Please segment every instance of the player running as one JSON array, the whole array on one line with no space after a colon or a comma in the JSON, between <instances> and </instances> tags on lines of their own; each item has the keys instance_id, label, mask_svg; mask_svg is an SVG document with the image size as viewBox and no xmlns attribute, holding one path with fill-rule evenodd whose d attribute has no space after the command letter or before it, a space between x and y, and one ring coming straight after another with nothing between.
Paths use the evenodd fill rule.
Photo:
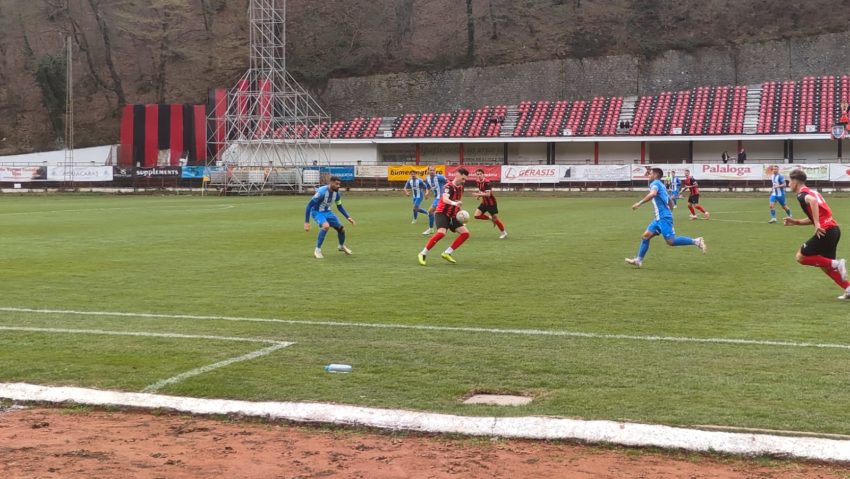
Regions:
<instances>
[{"instance_id":1,"label":"player running","mask_svg":"<svg viewBox=\"0 0 850 479\"><path fill-rule=\"evenodd\" d=\"M645 256L649 248L650 239L661 234L669 246L697 246L705 254L707 248L704 239L700 237L693 239L682 236L676 237L673 225L672 202L661 180L663 176L663 170L659 168L652 168L650 176L651 180L649 186L650 192L641 200L632 206L632 210L637 210L642 204L652 201L654 209L654 220L650 223L642 237L641 242L637 256L633 258L625 258L626 262L639 268L641 267Z\"/></svg>"},{"instance_id":2,"label":"player running","mask_svg":"<svg viewBox=\"0 0 850 479\"><path fill-rule=\"evenodd\" d=\"M475 218L481 220L487 220L492 221L495 226L498 227L501 233L498 239L505 239L508 235L504 226L498 216L498 209L496 200L489 182L485 180L485 174L483 169L476 169L478 191L472 193L480 199L480 203L474 213ZM486 213L491 213L488 217Z\"/></svg>"},{"instance_id":3,"label":"player running","mask_svg":"<svg viewBox=\"0 0 850 479\"><path fill-rule=\"evenodd\" d=\"M425 181L429 189L433 194L434 198L430 208L428 211L429 219L429 228L422 233L424 235L429 235L434 233L435 212L445 187L448 182L447 178L441 174L436 174L436 169L432 166L428 166L428 174L425 179Z\"/></svg>"},{"instance_id":4,"label":"player running","mask_svg":"<svg viewBox=\"0 0 850 479\"><path fill-rule=\"evenodd\" d=\"M792 213L790 209L786 204L786 199L785 195L786 183L785 177L779 173L779 168L776 164L770 167L772 174L771 180L772 184L771 196L769 201L771 218L767 223L776 223L776 216L775 203L779 203L785 211L787 217L791 217Z\"/></svg>"},{"instance_id":5,"label":"player running","mask_svg":"<svg viewBox=\"0 0 850 479\"><path fill-rule=\"evenodd\" d=\"M419 265L426 266L426 258L428 253L446 234L447 228L459 235L440 257L451 263L457 263L451 254L462 245L470 236L468 229L462 224L457 221L456 216L462 205L462 197L465 183L469 173L465 168L459 168L454 179L446 185L437 205L435 215L435 220L437 231L428 241L425 247L418 256Z\"/></svg>"},{"instance_id":6,"label":"player running","mask_svg":"<svg viewBox=\"0 0 850 479\"><path fill-rule=\"evenodd\" d=\"M846 300L850 299L850 283L847 279L846 261L842 259L836 260L836 252L841 233L838 223L833 219L831 210L821 194L806 187L807 175L801 169L796 169L789 174L791 192L797 193L797 198L808 219L795 219L787 216L783 222L785 226L800 225L813 225L816 233L804 243L796 255L796 260L802 265L819 267L837 284L844 289L844 293L837 299Z\"/></svg>"},{"instance_id":7,"label":"player running","mask_svg":"<svg viewBox=\"0 0 850 479\"><path fill-rule=\"evenodd\" d=\"M688 208L690 212L690 219L695 220L697 219L695 208L704 214L704 219L708 220L710 218L710 214L703 207L699 205L699 196L700 196L698 183L695 178L690 175L690 171L686 169L685 172L684 186L680 191L684 191L686 188L689 192L688 203Z\"/></svg>"},{"instance_id":8,"label":"player running","mask_svg":"<svg viewBox=\"0 0 850 479\"><path fill-rule=\"evenodd\" d=\"M335 205L339 211L352 225L356 224L355 220L349 215L342 205L340 189L341 179L332 175L328 184L319 188L306 207L304 228L308 233L310 229L310 218L312 217L320 227L314 255L318 259L323 259L321 248L328 230L332 227L337 231L339 243L338 250L349 256L354 252L345 245L346 236L344 228L336 216L331 210L331 205Z\"/></svg>"},{"instance_id":9,"label":"player running","mask_svg":"<svg viewBox=\"0 0 850 479\"><path fill-rule=\"evenodd\" d=\"M428 211L422 209L420 205L427 195L429 190L426 182L419 178L417 171L412 171L409 179L405 184L403 190L406 196L411 196L412 191L413 213L413 219L411 223L415 224L417 221L419 213L428 214Z\"/></svg>"},{"instance_id":10,"label":"player running","mask_svg":"<svg viewBox=\"0 0 850 479\"><path fill-rule=\"evenodd\" d=\"M668 179L668 186L670 195L673 202L673 209L677 208L677 204L680 197L680 191L682 187L682 182L681 178L677 175L675 170L672 170Z\"/></svg>"}]
</instances>

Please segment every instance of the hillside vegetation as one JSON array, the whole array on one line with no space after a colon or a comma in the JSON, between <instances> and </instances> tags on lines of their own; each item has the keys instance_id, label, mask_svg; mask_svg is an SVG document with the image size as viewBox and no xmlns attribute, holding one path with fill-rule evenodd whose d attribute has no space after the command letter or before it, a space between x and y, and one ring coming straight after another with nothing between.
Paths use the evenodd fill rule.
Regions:
<instances>
[{"instance_id":1,"label":"hillside vegetation","mask_svg":"<svg viewBox=\"0 0 850 479\"><path fill-rule=\"evenodd\" d=\"M791 3L762 0L594 0L288 0L288 64L295 76L317 90L329 78L418 70L439 70L572 57L580 58L616 54L634 54L651 57L669 49L691 49L815 35L847 30L850 12L824 0ZM63 41L68 34L74 40L77 111L77 145L116 142L119 105L127 103L158 102L202 102L209 88L231 84L248 65L247 0L4 0L0 5L0 141L0 155L62 146L65 72Z\"/></svg>"}]
</instances>

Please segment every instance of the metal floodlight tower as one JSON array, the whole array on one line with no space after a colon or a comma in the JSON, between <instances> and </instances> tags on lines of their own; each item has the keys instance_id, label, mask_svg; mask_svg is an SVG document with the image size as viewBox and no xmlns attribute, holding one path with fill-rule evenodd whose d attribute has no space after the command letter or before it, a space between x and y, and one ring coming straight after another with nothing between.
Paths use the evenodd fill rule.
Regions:
<instances>
[{"instance_id":1,"label":"metal floodlight tower","mask_svg":"<svg viewBox=\"0 0 850 479\"><path fill-rule=\"evenodd\" d=\"M211 169L210 185L224 188L225 192L256 194L274 190L301 191L304 186L319 183L318 171L305 177L303 166L328 166L328 142L326 134L330 122L328 116L315 100L286 70L286 0L250 0L248 15L250 23L250 68L208 116L208 141L211 153L207 161L208 166L224 167Z\"/></svg>"}]
</instances>

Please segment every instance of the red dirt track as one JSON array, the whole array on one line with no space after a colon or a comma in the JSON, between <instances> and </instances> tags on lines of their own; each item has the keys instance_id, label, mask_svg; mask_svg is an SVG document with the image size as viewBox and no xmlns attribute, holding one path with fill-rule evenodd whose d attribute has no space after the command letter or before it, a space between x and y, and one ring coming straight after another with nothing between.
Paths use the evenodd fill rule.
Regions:
<instances>
[{"instance_id":1,"label":"red dirt track","mask_svg":"<svg viewBox=\"0 0 850 479\"><path fill-rule=\"evenodd\" d=\"M140 479L229 478L351 478L374 479L405 478L612 478L717 478L779 478L850 478L850 466L772 461L759 461L679 453L665 453L558 443L493 439L451 438L304 427L273 423L242 422L164 414L35 408L22 410L0 411L0 479L58 478L136 478Z\"/></svg>"}]
</instances>

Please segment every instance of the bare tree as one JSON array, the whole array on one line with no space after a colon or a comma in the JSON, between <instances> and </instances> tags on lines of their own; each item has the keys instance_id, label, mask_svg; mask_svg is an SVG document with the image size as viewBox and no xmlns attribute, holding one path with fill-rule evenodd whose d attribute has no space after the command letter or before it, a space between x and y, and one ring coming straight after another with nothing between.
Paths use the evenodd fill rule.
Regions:
<instances>
[{"instance_id":1,"label":"bare tree","mask_svg":"<svg viewBox=\"0 0 850 479\"><path fill-rule=\"evenodd\" d=\"M152 0L142 12L136 2L130 1L116 2L114 13L120 29L146 47L152 59L151 86L155 92L156 102L165 103L167 88L167 67L171 62L187 57L190 52L187 42L191 23L191 11L187 0Z\"/></svg>"}]
</instances>

